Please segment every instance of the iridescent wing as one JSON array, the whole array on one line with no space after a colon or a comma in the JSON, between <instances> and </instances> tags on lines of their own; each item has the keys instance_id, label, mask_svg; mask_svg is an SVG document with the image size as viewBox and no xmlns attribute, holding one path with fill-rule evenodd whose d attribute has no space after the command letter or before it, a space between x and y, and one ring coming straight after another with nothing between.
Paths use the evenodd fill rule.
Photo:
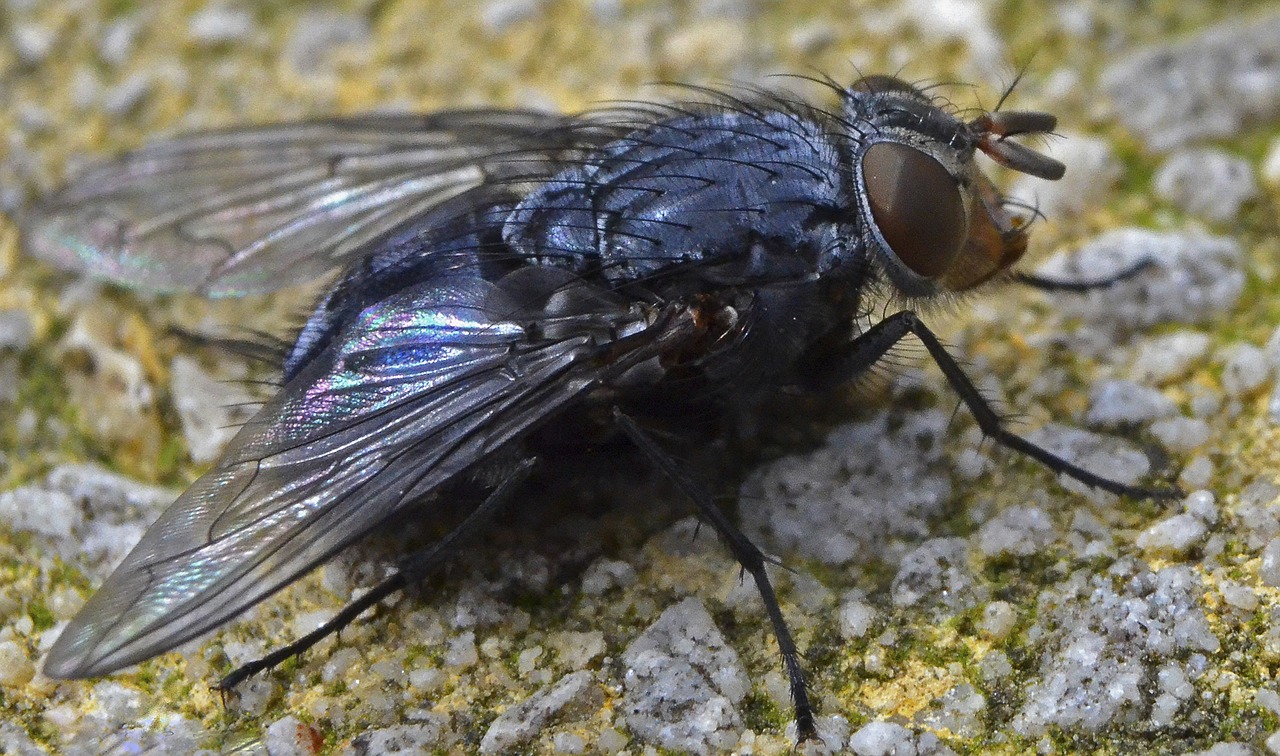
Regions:
<instances>
[{"instance_id":1,"label":"iridescent wing","mask_svg":"<svg viewBox=\"0 0 1280 756\"><path fill-rule=\"evenodd\" d=\"M196 481L161 517L60 636L46 659L45 671L53 677L86 677L104 674L162 652L237 615L369 531L407 503L414 502L576 400L611 374L653 357L660 345L649 334L667 344L676 334L669 325L645 326L621 300L602 294L574 313L553 317L543 312L532 331L511 290L470 275L447 275L413 286L364 311L239 432L217 467Z\"/></svg>"},{"instance_id":2,"label":"iridescent wing","mask_svg":"<svg viewBox=\"0 0 1280 756\"><path fill-rule=\"evenodd\" d=\"M529 111L475 110L427 115L379 115L217 131L157 142L98 167L36 206L24 221L24 239L31 253L56 265L154 291L195 291L210 296L232 296L269 291L311 280L361 252L374 239L453 196L486 182L504 182L550 175L579 148L605 142L612 132L582 119Z\"/></svg>"}]
</instances>

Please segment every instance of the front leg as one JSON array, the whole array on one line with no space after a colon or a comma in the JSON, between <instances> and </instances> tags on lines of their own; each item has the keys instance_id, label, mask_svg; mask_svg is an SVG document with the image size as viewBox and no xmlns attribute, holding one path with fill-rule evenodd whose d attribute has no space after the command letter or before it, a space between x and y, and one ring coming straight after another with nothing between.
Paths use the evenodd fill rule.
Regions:
<instances>
[{"instance_id":1,"label":"front leg","mask_svg":"<svg viewBox=\"0 0 1280 756\"><path fill-rule=\"evenodd\" d=\"M913 334L923 343L932 358L974 417L983 433L1005 447L1035 459L1057 474L1064 474L1089 486L1115 494L1147 498L1176 498L1182 494L1175 488L1148 488L1128 485L1096 475L1006 429L1002 420L932 331L923 323L914 311L903 310L889 316L851 341L840 356L826 363L812 381L814 387L830 387L846 383L869 369L908 334Z\"/></svg>"}]
</instances>

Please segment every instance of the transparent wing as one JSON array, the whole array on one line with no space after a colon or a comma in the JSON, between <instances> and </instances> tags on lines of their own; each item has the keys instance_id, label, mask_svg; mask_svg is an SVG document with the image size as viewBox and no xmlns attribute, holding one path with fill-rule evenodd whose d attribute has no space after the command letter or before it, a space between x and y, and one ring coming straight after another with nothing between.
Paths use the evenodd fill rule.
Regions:
<instances>
[{"instance_id":1,"label":"transparent wing","mask_svg":"<svg viewBox=\"0 0 1280 756\"><path fill-rule=\"evenodd\" d=\"M45 673L59 678L102 675L162 652L235 616L370 530L407 502L415 501L589 391L608 373L601 355L618 371L649 357L656 346L643 329L623 340L601 335L600 317L620 317L616 299L610 311L542 319L537 330L558 335L535 343L510 315L518 308L498 285L473 277L452 276L415 286L363 312L328 350L306 367L240 432L217 467L194 483L163 515L67 627L46 658Z\"/></svg>"},{"instance_id":2,"label":"transparent wing","mask_svg":"<svg viewBox=\"0 0 1280 756\"><path fill-rule=\"evenodd\" d=\"M609 138L607 133L583 120L530 111L475 110L435 114L371 116L217 131L158 142L93 169L34 208L24 222L24 240L31 253L56 265L154 291L195 291L211 296L231 296L275 290L320 276L395 226L480 183L549 175L576 148Z\"/></svg>"}]
</instances>

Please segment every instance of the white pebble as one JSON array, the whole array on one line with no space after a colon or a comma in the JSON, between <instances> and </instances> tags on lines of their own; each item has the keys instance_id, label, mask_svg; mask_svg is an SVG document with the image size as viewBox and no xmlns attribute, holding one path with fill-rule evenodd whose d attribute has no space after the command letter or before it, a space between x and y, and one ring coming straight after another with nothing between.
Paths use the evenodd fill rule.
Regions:
<instances>
[{"instance_id":1,"label":"white pebble","mask_svg":"<svg viewBox=\"0 0 1280 756\"><path fill-rule=\"evenodd\" d=\"M1261 688L1256 691L1255 698L1256 703L1274 715L1280 716L1280 695L1275 691L1268 688Z\"/></svg>"},{"instance_id":2,"label":"white pebble","mask_svg":"<svg viewBox=\"0 0 1280 756\"><path fill-rule=\"evenodd\" d=\"M27 657L25 650L18 642L12 640L0 641L0 685L8 687L21 687L33 678L35 671L34 665Z\"/></svg>"},{"instance_id":3,"label":"white pebble","mask_svg":"<svg viewBox=\"0 0 1280 756\"><path fill-rule=\"evenodd\" d=\"M1211 430L1208 424L1202 419L1177 416L1159 420L1153 423L1149 429L1153 436L1165 447L1172 451L1179 452L1189 452L1198 448L1208 440L1211 434Z\"/></svg>"},{"instance_id":4,"label":"white pebble","mask_svg":"<svg viewBox=\"0 0 1280 756\"><path fill-rule=\"evenodd\" d=\"M600 732L596 744L600 751L611 756L623 750L629 742L627 736L616 729L609 727Z\"/></svg>"},{"instance_id":5,"label":"white pebble","mask_svg":"<svg viewBox=\"0 0 1280 756\"><path fill-rule=\"evenodd\" d=\"M84 526L85 512L76 498L62 491L47 489L35 486L24 486L0 493L0 521L15 531L30 532L52 538L67 538Z\"/></svg>"},{"instance_id":6,"label":"white pebble","mask_svg":"<svg viewBox=\"0 0 1280 756\"><path fill-rule=\"evenodd\" d=\"M1219 593L1227 604L1245 612L1252 612L1257 608L1259 601L1257 594L1249 587L1231 580L1222 580L1219 586Z\"/></svg>"},{"instance_id":7,"label":"white pebble","mask_svg":"<svg viewBox=\"0 0 1280 756\"><path fill-rule=\"evenodd\" d=\"M358 46L366 42L372 33L367 19L360 15L318 10L303 13L296 21L288 39L282 56L293 71L301 75L311 75L323 70L334 50L344 45Z\"/></svg>"},{"instance_id":8,"label":"white pebble","mask_svg":"<svg viewBox=\"0 0 1280 756\"><path fill-rule=\"evenodd\" d=\"M1183 503L1183 508L1186 513L1193 516L1209 525L1216 524L1218 519L1218 511L1215 498L1212 492L1205 490L1198 490L1192 492L1185 497Z\"/></svg>"},{"instance_id":9,"label":"white pebble","mask_svg":"<svg viewBox=\"0 0 1280 756\"><path fill-rule=\"evenodd\" d=\"M1203 521L1189 514L1179 514L1157 522L1137 537L1136 545L1145 551L1156 552L1169 552L1175 554L1183 554L1201 541L1207 532L1207 527Z\"/></svg>"},{"instance_id":10,"label":"white pebble","mask_svg":"<svg viewBox=\"0 0 1280 756\"><path fill-rule=\"evenodd\" d=\"M12 29L11 36L12 48L21 62L26 65L33 66L40 64L51 54L57 41L56 30L50 27L31 24L19 24Z\"/></svg>"},{"instance_id":11,"label":"white pebble","mask_svg":"<svg viewBox=\"0 0 1280 756\"><path fill-rule=\"evenodd\" d=\"M135 18L128 17L118 19L110 23L106 28L98 42L98 55L106 63L113 66L118 66L125 62L133 51L141 26Z\"/></svg>"},{"instance_id":12,"label":"white pebble","mask_svg":"<svg viewBox=\"0 0 1280 756\"><path fill-rule=\"evenodd\" d=\"M253 16L247 11L215 2L198 11L188 22L188 34L195 42L208 46L215 46L234 42L242 39L250 33L254 26Z\"/></svg>"},{"instance_id":13,"label":"white pebble","mask_svg":"<svg viewBox=\"0 0 1280 756\"><path fill-rule=\"evenodd\" d=\"M117 117L123 117L128 115L140 105L151 94L154 85L151 74L145 71L132 74L123 81L107 90L104 95L103 107L106 112Z\"/></svg>"},{"instance_id":14,"label":"white pebble","mask_svg":"<svg viewBox=\"0 0 1280 756\"><path fill-rule=\"evenodd\" d=\"M1113 229L1091 239L1077 250L1058 253L1037 268L1038 274L1061 280L1094 280L1129 270L1142 261L1150 261L1152 266L1130 279L1103 289L1056 299L1056 309L1064 315L1083 319L1084 325L1101 333L1138 329L1165 322L1192 323L1210 321L1232 308L1245 287L1244 249L1238 239L1226 236L1211 236L1197 232L1171 233L1131 227Z\"/></svg>"},{"instance_id":15,"label":"white pebble","mask_svg":"<svg viewBox=\"0 0 1280 756\"><path fill-rule=\"evenodd\" d=\"M841 605L839 619L841 636L847 640L851 640L863 637L875 622L877 613L875 609L859 598L851 598Z\"/></svg>"},{"instance_id":16,"label":"white pebble","mask_svg":"<svg viewBox=\"0 0 1280 756\"><path fill-rule=\"evenodd\" d=\"M523 676L527 675L537 667L537 661L545 652L541 646L535 646L521 651L517 658L517 673Z\"/></svg>"},{"instance_id":17,"label":"white pebble","mask_svg":"<svg viewBox=\"0 0 1280 756\"><path fill-rule=\"evenodd\" d=\"M1057 535L1051 518L1045 511L1036 507L1014 506L1003 511L983 525L976 537L978 549L985 557L997 557L1002 555L1029 556L1042 550L1054 542Z\"/></svg>"},{"instance_id":18,"label":"white pebble","mask_svg":"<svg viewBox=\"0 0 1280 756\"><path fill-rule=\"evenodd\" d=\"M514 24L531 19L541 12L543 4L542 0L490 0L483 7L480 13L481 22L487 33L497 36L501 34Z\"/></svg>"},{"instance_id":19,"label":"white pebble","mask_svg":"<svg viewBox=\"0 0 1280 756\"><path fill-rule=\"evenodd\" d=\"M899 725L887 722L876 721L867 724L852 735L849 742L849 748L859 756L915 756L916 750L911 731Z\"/></svg>"},{"instance_id":20,"label":"white pebble","mask_svg":"<svg viewBox=\"0 0 1280 756\"><path fill-rule=\"evenodd\" d=\"M350 670L361 662L361 655L359 651L350 647L344 647L335 651L325 660L321 673L322 682L330 683L344 678Z\"/></svg>"},{"instance_id":21,"label":"white pebble","mask_svg":"<svg viewBox=\"0 0 1280 756\"><path fill-rule=\"evenodd\" d=\"M585 741L581 736L571 733L562 732L554 735L552 739L552 744L556 753L567 754L579 754L584 752L586 745Z\"/></svg>"},{"instance_id":22,"label":"white pebble","mask_svg":"<svg viewBox=\"0 0 1280 756\"><path fill-rule=\"evenodd\" d=\"M1227 396L1234 397L1251 392L1267 381L1271 373L1271 365L1263 349L1248 343L1236 343L1226 348L1221 360L1223 366L1222 383Z\"/></svg>"},{"instance_id":23,"label":"white pebble","mask_svg":"<svg viewBox=\"0 0 1280 756\"><path fill-rule=\"evenodd\" d=\"M0 349L9 349L20 350L25 349L30 345L34 335L34 327L30 315L22 310L15 309L0 311Z\"/></svg>"},{"instance_id":24,"label":"white pebble","mask_svg":"<svg viewBox=\"0 0 1280 756\"><path fill-rule=\"evenodd\" d=\"M1174 415L1177 410L1175 403L1158 390L1126 380L1110 380L1096 383L1090 394L1090 406L1086 414L1086 422L1096 426L1110 426L1139 424Z\"/></svg>"},{"instance_id":25,"label":"white pebble","mask_svg":"<svg viewBox=\"0 0 1280 756\"><path fill-rule=\"evenodd\" d=\"M1272 539L1263 550L1259 572L1260 578L1264 584L1273 587L1280 587L1280 537Z\"/></svg>"},{"instance_id":26,"label":"white pebble","mask_svg":"<svg viewBox=\"0 0 1280 756\"><path fill-rule=\"evenodd\" d=\"M1268 361L1274 370L1280 371L1280 325L1272 333L1263 347L1267 357Z\"/></svg>"},{"instance_id":27,"label":"white pebble","mask_svg":"<svg viewBox=\"0 0 1280 756\"><path fill-rule=\"evenodd\" d=\"M1180 665L1174 662L1170 662L1160 669L1157 674L1157 682L1162 690L1180 700L1185 700L1190 698L1194 692L1194 689Z\"/></svg>"},{"instance_id":28,"label":"white pebble","mask_svg":"<svg viewBox=\"0 0 1280 756\"><path fill-rule=\"evenodd\" d=\"M1063 139L1054 141L1050 149L1055 158L1069 165L1070 169L1062 179L1054 182L1020 174L1010 188L1009 194L1032 204L1050 220L1073 217L1104 204L1108 192L1124 174L1123 167L1116 157L1110 143L1103 139L1076 133L1062 134Z\"/></svg>"},{"instance_id":29,"label":"white pebble","mask_svg":"<svg viewBox=\"0 0 1280 756\"><path fill-rule=\"evenodd\" d=\"M1197 489L1206 486L1210 481L1214 473L1214 465L1211 459L1203 455L1197 455L1186 464L1179 477L1179 482L1188 488Z\"/></svg>"},{"instance_id":30,"label":"white pebble","mask_svg":"<svg viewBox=\"0 0 1280 756\"><path fill-rule=\"evenodd\" d=\"M1151 709L1150 720L1157 727L1166 727L1172 723L1182 702L1165 692L1156 697Z\"/></svg>"},{"instance_id":31,"label":"white pebble","mask_svg":"<svg viewBox=\"0 0 1280 756\"><path fill-rule=\"evenodd\" d=\"M604 559L600 559L590 565L584 573L582 579L582 592L588 595L598 596L615 587L625 587L634 583L636 579L635 569L628 562Z\"/></svg>"},{"instance_id":32,"label":"white pebble","mask_svg":"<svg viewBox=\"0 0 1280 756\"><path fill-rule=\"evenodd\" d=\"M1193 385L1190 389L1192 396L1189 406L1193 417L1207 418L1218 414L1224 402L1223 396L1215 390L1208 387Z\"/></svg>"},{"instance_id":33,"label":"white pebble","mask_svg":"<svg viewBox=\"0 0 1280 756\"><path fill-rule=\"evenodd\" d=\"M290 715L282 718L268 726L264 743L266 751L273 756L305 756L315 753L315 731L307 724Z\"/></svg>"},{"instance_id":34,"label":"white pebble","mask_svg":"<svg viewBox=\"0 0 1280 756\"><path fill-rule=\"evenodd\" d=\"M408 679L410 686L416 690L429 693L438 689L448 680L446 674L437 668L429 667L427 668L415 668L409 672Z\"/></svg>"},{"instance_id":35,"label":"white pebble","mask_svg":"<svg viewBox=\"0 0 1280 756\"><path fill-rule=\"evenodd\" d=\"M1013 673L1013 667L1007 655L1003 651L995 650L983 657L979 664L979 671L983 680L989 683L1006 678Z\"/></svg>"},{"instance_id":36,"label":"white pebble","mask_svg":"<svg viewBox=\"0 0 1280 756\"><path fill-rule=\"evenodd\" d=\"M1244 203L1255 198L1258 193L1251 166L1247 160L1215 148L1197 148L1180 151L1171 156L1157 172L1154 178L1155 192L1186 212L1220 223L1234 219Z\"/></svg>"},{"instance_id":37,"label":"white pebble","mask_svg":"<svg viewBox=\"0 0 1280 756\"><path fill-rule=\"evenodd\" d=\"M981 623L981 631L991 638L998 641L1006 638L1016 625L1017 619L1017 613L1013 605L1004 601L993 601L984 608Z\"/></svg>"},{"instance_id":38,"label":"white pebble","mask_svg":"<svg viewBox=\"0 0 1280 756\"><path fill-rule=\"evenodd\" d=\"M193 358L185 355L177 355L171 363L171 379L170 388L191 459L197 462L209 462L216 458L250 415L251 397L242 386L229 382L212 373Z\"/></svg>"},{"instance_id":39,"label":"white pebble","mask_svg":"<svg viewBox=\"0 0 1280 756\"><path fill-rule=\"evenodd\" d=\"M472 666L478 661L479 657L475 642L475 632L466 632L449 640L447 646L443 661L446 666L456 668Z\"/></svg>"},{"instance_id":40,"label":"white pebble","mask_svg":"<svg viewBox=\"0 0 1280 756\"><path fill-rule=\"evenodd\" d=\"M1261 176L1264 182L1274 187L1280 186L1280 137L1274 137L1271 141L1261 167Z\"/></svg>"},{"instance_id":41,"label":"white pebble","mask_svg":"<svg viewBox=\"0 0 1280 756\"><path fill-rule=\"evenodd\" d=\"M1208 354L1212 341L1209 335L1192 331L1180 331L1145 340L1139 345L1131 370L1132 378L1138 383L1164 383L1180 378L1192 370L1196 363Z\"/></svg>"}]
</instances>

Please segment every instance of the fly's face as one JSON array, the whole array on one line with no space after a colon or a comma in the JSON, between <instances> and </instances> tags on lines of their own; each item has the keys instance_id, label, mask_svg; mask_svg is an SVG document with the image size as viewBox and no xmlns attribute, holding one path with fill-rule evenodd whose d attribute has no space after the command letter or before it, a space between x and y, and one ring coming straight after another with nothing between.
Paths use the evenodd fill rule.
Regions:
<instances>
[{"instance_id":1,"label":"fly's face","mask_svg":"<svg viewBox=\"0 0 1280 756\"><path fill-rule=\"evenodd\" d=\"M978 150L1011 169L1056 181L1065 171L1062 164L1007 138L1017 135L1051 133L1057 120L1050 114L1031 112L990 112L965 123L939 107L920 90L894 77L874 76L859 80L847 91L843 113L852 149L852 169L858 213L863 220L864 244L872 250L895 287L908 297L923 297L973 288L1014 264L1027 249L1022 219L1007 212L999 192L973 161Z\"/></svg>"}]
</instances>

